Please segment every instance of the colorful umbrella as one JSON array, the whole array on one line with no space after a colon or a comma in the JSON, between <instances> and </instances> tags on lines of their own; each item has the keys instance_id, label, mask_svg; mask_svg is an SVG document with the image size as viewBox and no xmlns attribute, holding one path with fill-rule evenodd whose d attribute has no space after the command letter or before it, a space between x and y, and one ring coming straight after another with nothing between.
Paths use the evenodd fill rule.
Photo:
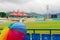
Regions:
<instances>
[{"instance_id":1,"label":"colorful umbrella","mask_svg":"<svg viewBox=\"0 0 60 40\"><path fill-rule=\"evenodd\" d=\"M12 26L11 26L8 28L19 31L26 34L26 28L24 24L19 22L14 23Z\"/></svg>"},{"instance_id":2,"label":"colorful umbrella","mask_svg":"<svg viewBox=\"0 0 60 40\"><path fill-rule=\"evenodd\" d=\"M6 34L5 32L4 37L3 36L1 40L24 40L26 33L26 27L23 23L17 22L15 23L14 23L8 27L5 28ZM2 35L3 35L3 34L2 33Z\"/></svg>"}]
</instances>

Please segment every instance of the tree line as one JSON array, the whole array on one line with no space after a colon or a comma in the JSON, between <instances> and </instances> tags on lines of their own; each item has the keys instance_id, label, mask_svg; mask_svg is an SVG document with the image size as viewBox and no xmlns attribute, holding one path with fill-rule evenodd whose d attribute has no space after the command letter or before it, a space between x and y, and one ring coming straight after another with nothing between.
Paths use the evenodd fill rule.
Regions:
<instances>
[{"instance_id":1,"label":"tree line","mask_svg":"<svg viewBox=\"0 0 60 40\"><path fill-rule=\"evenodd\" d=\"M4 18L5 16L6 18L6 13L4 12L0 12L0 17Z\"/></svg>"}]
</instances>

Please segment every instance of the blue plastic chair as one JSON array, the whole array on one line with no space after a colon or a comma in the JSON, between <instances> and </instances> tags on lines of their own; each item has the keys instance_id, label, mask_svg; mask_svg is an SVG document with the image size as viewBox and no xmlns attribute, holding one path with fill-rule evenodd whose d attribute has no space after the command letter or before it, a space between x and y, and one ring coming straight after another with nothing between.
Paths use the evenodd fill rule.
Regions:
<instances>
[{"instance_id":1,"label":"blue plastic chair","mask_svg":"<svg viewBox=\"0 0 60 40\"><path fill-rule=\"evenodd\" d=\"M31 34L27 33L25 39L23 40L30 40L30 35Z\"/></svg>"},{"instance_id":2,"label":"blue plastic chair","mask_svg":"<svg viewBox=\"0 0 60 40\"><path fill-rule=\"evenodd\" d=\"M42 40L51 40L51 35L49 34L42 34Z\"/></svg>"},{"instance_id":3,"label":"blue plastic chair","mask_svg":"<svg viewBox=\"0 0 60 40\"><path fill-rule=\"evenodd\" d=\"M60 34L53 34L52 37L53 40L60 40Z\"/></svg>"},{"instance_id":4,"label":"blue plastic chair","mask_svg":"<svg viewBox=\"0 0 60 40\"><path fill-rule=\"evenodd\" d=\"M40 40L40 34L32 34L32 40Z\"/></svg>"}]
</instances>

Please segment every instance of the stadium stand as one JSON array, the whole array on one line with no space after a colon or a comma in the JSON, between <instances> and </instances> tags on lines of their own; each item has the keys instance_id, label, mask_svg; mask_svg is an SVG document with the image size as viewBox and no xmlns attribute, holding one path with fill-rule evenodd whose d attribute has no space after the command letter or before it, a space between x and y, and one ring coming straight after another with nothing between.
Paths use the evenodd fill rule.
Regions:
<instances>
[{"instance_id":1,"label":"stadium stand","mask_svg":"<svg viewBox=\"0 0 60 40\"><path fill-rule=\"evenodd\" d=\"M30 35L31 34L27 33L25 39L26 40L30 40Z\"/></svg>"},{"instance_id":2,"label":"stadium stand","mask_svg":"<svg viewBox=\"0 0 60 40\"><path fill-rule=\"evenodd\" d=\"M60 40L60 34L53 34L52 37L53 40Z\"/></svg>"},{"instance_id":3,"label":"stadium stand","mask_svg":"<svg viewBox=\"0 0 60 40\"><path fill-rule=\"evenodd\" d=\"M40 34L37 34L33 33L32 36L32 40L40 40Z\"/></svg>"},{"instance_id":4,"label":"stadium stand","mask_svg":"<svg viewBox=\"0 0 60 40\"><path fill-rule=\"evenodd\" d=\"M50 39L51 35L49 34L42 34L42 40L51 40L51 37Z\"/></svg>"}]
</instances>

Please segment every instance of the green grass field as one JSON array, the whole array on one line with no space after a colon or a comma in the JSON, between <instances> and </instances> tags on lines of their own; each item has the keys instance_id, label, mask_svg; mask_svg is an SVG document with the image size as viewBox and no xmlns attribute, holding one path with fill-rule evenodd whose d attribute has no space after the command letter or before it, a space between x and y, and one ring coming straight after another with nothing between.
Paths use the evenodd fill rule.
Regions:
<instances>
[{"instance_id":1,"label":"green grass field","mask_svg":"<svg viewBox=\"0 0 60 40\"><path fill-rule=\"evenodd\" d=\"M60 21L52 21L50 22L24 22L25 26L26 24L27 29L51 29L49 28L54 29L59 29L60 27ZM1 24L0 22L0 28L3 28L8 25L12 23L8 22L7 23L3 23Z\"/></svg>"},{"instance_id":2,"label":"green grass field","mask_svg":"<svg viewBox=\"0 0 60 40\"><path fill-rule=\"evenodd\" d=\"M25 26L26 25L28 29L33 29L31 28L36 29L51 29L49 28L54 29L59 29L60 27L60 21L53 21L49 22L25 22Z\"/></svg>"},{"instance_id":3,"label":"green grass field","mask_svg":"<svg viewBox=\"0 0 60 40\"><path fill-rule=\"evenodd\" d=\"M25 26L26 24L27 29L56 29L60 29L60 21L53 21L49 22L24 22ZM49 34L49 30L37 30L39 31L36 30L36 33L40 33L41 34L45 33L46 35L46 33ZM3 28L9 25L10 24L12 23L9 22L7 23L0 24L0 28ZM60 30L52 30L52 34L56 33L59 34L60 34ZM29 33L33 33L33 31L31 30L26 31Z\"/></svg>"},{"instance_id":4,"label":"green grass field","mask_svg":"<svg viewBox=\"0 0 60 40\"><path fill-rule=\"evenodd\" d=\"M60 29L60 21L51 21L49 22L25 22L25 24L28 30L29 29ZM50 33L49 30L38 30L37 32L37 30L34 32L42 34L49 34ZM60 34L60 30L52 30L52 34ZM33 33L33 31L31 30L29 30L28 33Z\"/></svg>"}]
</instances>

